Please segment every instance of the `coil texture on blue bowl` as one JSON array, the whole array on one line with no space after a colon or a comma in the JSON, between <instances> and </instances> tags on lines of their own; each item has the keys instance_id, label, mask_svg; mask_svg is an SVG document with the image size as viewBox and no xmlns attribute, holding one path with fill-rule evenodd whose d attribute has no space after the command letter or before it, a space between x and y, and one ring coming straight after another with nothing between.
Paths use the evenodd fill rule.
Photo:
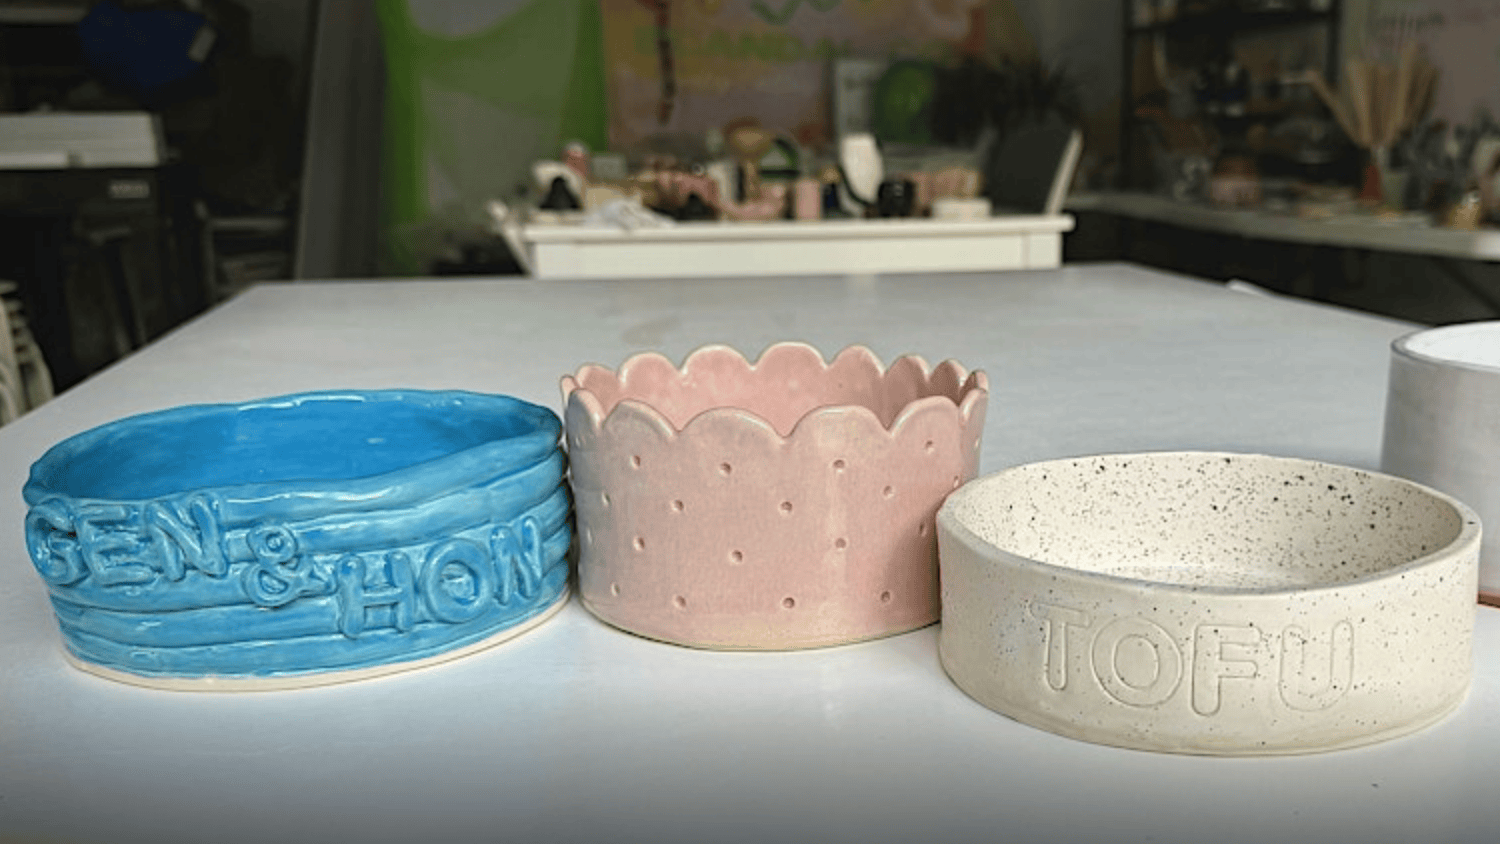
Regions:
<instances>
[{"instance_id":1,"label":"coil texture on blue bowl","mask_svg":"<svg viewBox=\"0 0 1500 844\"><path fill-rule=\"evenodd\" d=\"M25 488L27 549L49 592L70 661L84 670L132 683L175 688L239 689L296 687L357 679L455 658L523 632L557 611L566 599L571 518L559 419L552 411L510 397L475 393L388 390L309 393L235 404L188 406L126 418L74 436L53 447L34 464Z\"/></svg>"}]
</instances>

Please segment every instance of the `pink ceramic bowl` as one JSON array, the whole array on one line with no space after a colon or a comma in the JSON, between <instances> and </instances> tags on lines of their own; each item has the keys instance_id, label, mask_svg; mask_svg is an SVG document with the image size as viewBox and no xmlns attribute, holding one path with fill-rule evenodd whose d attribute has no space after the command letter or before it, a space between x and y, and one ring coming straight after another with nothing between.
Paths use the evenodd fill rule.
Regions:
<instances>
[{"instance_id":1,"label":"pink ceramic bowl","mask_svg":"<svg viewBox=\"0 0 1500 844\"><path fill-rule=\"evenodd\" d=\"M886 369L869 349L850 346L826 364L816 349L798 342L769 347L754 365L731 348L710 345L691 354L680 369L658 353L634 355L616 371L590 364L562 380L580 549L580 592L585 606L603 621L643 636L690 646L725 649L792 649L835 645L905 632L934 622L940 617L934 515L947 494L976 474L988 392L986 377L947 360L930 371L921 357L903 356Z\"/></svg>"}]
</instances>

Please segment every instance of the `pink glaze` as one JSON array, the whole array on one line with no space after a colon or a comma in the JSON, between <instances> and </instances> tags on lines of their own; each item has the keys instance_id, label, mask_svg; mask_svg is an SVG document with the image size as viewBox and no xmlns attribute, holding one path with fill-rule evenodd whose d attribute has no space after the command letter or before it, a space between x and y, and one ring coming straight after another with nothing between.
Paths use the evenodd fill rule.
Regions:
<instances>
[{"instance_id":1,"label":"pink glaze","mask_svg":"<svg viewBox=\"0 0 1500 844\"><path fill-rule=\"evenodd\" d=\"M947 360L930 371L921 357L903 356L886 369L869 349L850 346L826 364L814 348L798 343L772 345L753 366L731 347L707 346L692 353L680 369L658 353L634 355L616 371L590 364L562 380L580 550L580 592L586 608L605 621L643 636L698 647L733 649L790 649L834 645L904 632L935 622L939 612L934 514L949 492L976 475L988 392L986 377Z\"/></svg>"}]
</instances>

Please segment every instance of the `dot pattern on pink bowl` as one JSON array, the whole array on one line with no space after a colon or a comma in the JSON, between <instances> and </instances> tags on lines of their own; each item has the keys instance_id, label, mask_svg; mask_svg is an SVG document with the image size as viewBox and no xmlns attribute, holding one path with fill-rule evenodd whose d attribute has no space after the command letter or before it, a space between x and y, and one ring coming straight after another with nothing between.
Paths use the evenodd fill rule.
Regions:
<instances>
[{"instance_id":1,"label":"dot pattern on pink bowl","mask_svg":"<svg viewBox=\"0 0 1500 844\"><path fill-rule=\"evenodd\" d=\"M653 353L630 359L616 373L593 366L563 380L579 529L594 536L580 551L580 592L586 607L607 622L645 636L700 647L754 649L815 647L884 636L930 624L939 616L934 515L956 480L974 477L979 455L971 446L983 429L988 382L949 360L930 371L919 357L902 357L886 370L869 350L852 346L826 364L814 348L784 343L768 349L753 366L731 348L709 347L691 355L680 370Z\"/></svg>"}]
</instances>

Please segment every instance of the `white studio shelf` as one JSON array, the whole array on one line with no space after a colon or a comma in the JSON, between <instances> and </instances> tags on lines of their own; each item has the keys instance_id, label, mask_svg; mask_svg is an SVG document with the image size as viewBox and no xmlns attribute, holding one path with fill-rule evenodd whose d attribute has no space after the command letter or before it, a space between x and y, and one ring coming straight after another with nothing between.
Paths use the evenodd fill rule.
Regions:
<instances>
[{"instance_id":1,"label":"white studio shelf","mask_svg":"<svg viewBox=\"0 0 1500 844\"><path fill-rule=\"evenodd\" d=\"M532 275L539 278L596 278L683 277L981 271L1055 268L1061 265L1062 235L1075 227L1072 215L1000 215L973 221L906 219L678 223L659 227L624 228L576 223L541 223L507 227L504 235Z\"/></svg>"}]
</instances>

